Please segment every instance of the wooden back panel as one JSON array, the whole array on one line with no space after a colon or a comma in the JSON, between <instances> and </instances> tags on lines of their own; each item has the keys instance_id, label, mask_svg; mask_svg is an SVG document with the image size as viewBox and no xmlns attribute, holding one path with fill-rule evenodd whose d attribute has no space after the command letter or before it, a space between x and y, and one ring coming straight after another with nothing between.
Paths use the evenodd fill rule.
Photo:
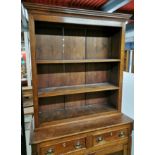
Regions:
<instances>
[{"instance_id":1,"label":"wooden back panel","mask_svg":"<svg viewBox=\"0 0 155 155\"><path fill-rule=\"evenodd\" d=\"M107 112L113 110L117 107L117 100L113 97L117 96L117 91L109 91L105 92L86 93L70 95L63 96L51 97L47 98L43 98L39 99L39 120L41 124L44 123L56 120L59 120L68 118L72 118L83 115L93 114L97 112L103 112L103 111Z\"/></svg>"},{"instance_id":2,"label":"wooden back panel","mask_svg":"<svg viewBox=\"0 0 155 155\"><path fill-rule=\"evenodd\" d=\"M38 65L38 88L58 87L59 86L68 86L86 84L92 84L108 82L118 85L118 77L119 63L89 63L87 64L50 64Z\"/></svg>"},{"instance_id":3,"label":"wooden back panel","mask_svg":"<svg viewBox=\"0 0 155 155\"><path fill-rule=\"evenodd\" d=\"M45 88L50 87L63 86L64 84L65 79L64 78L64 69L63 65L58 64L54 65L48 65L44 64L46 65L38 65L38 88Z\"/></svg>"},{"instance_id":4,"label":"wooden back panel","mask_svg":"<svg viewBox=\"0 0 155 155\"><path fill-rule=\"evenodd\" d=\"M74 28L63 28L64 32L64 38L63 36L64 42L63 47L64 45L64 54L63 52L64 56L63 59L66 60L70 60L85 59L85 31L84 29Z\"/></svg>"},{"instance_id":5,"label":"wooden back panel","mask_svg":"<svg viewBox=\"0 0 155 155\"><path fill-rule=\"evenodd\" d=\"M109 41L108 37L104 37L103 34L102 29L97 29L93 30L91 29L87 29L86 34L86 58L89 59L104 59L110 57L108 56L109 52Z\"/></svg>"},{"instance_id":6,"label":"wooden back panel","mask_svg":"<svg viewBox=\"0 0 155 155\"><path fill-rule=\"evenodd\" d=\"M95 64L96 63L92 63L90 64L86 64L86 82L87 84L96 83L100 83L107 82L109 81L108 77L109 79L110 68L111 70L110 64L99 63Z\"/></svg>"},{"instance_id":7,"label":"wooden back panel","mask_svg":"<svg viewBox=\"0 0 155 155\"><path fill-rule=\"evenodd\" d=\"M62 59L66 60L89 59L99 59L116 58L120 58L120 40L121 28L103 27L86 26L82 25L76 25L68 24L70 25L62 24L57 24L45 22L35 22L36 26L35 25L36 41L36 59L47 60L57 60Z\"/></svg>"},{"instance_id":8,"label":"wooden back panel","mask_svg":"<svg viewBox=\"0 0 155 155\"><path fill-rule=\"evenodd\" d=\"M67 86L76 85L85 84L85 64L65 64L65 75L64 79L65 79L64 85Z\"/></svg>"},{"instance_id":9,"label":"wooden back panel","mask_svg":"<svg viewBox=\"0 0 155 155\"><path fill-rule=\"evenodd\" d=\"M36 40L36 59L39 60L39 59L44 60L48 59L52 60L57 59L63 59L63 34L62 27L61 27L58 25L52 25L52 23L44 22L35 22L35 30L36 36L35 34Z\"/></svg>"},{"instance_id":10,"label":"wooden back panel","mask_svg":"<svg viewBox=\"0 0 155 155\"><path fill-rule=\"evenodd\" d=\"M36 21L35 24L36 54L35 60L67 60L100 59L111 59L113 58L120 59L121 28L104 27L66 24L62 24L46 22L40 22ZM116 62L100 63L93 62L89 63L73 63L69 64L65 63L59 64L37 64L37 73L38 89L43 88L69 86L85 84L93 84L100 83L109 82L116 85L120 84L119 79L120 81L119 75L120 63ZM38 106L39 106L38 115L40 123L43 123L47 121L58 120L66 118L78 116L87 114L91 114L97 112L107 111L107 107L112 105L114 108L118 108L119 96L120 96L118 92L98 92L94 93L87 93L71 95L53 97L49 98L39 99Z\"/></svg>"}]
</instances>

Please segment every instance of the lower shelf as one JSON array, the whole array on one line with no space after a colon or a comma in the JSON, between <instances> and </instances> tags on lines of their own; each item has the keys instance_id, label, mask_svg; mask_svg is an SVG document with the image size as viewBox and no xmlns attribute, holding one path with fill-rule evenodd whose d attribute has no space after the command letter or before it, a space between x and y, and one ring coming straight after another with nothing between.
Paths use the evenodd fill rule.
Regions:
<instances>
[{"instance_id":1,"label":"lower shelf","mask_svg":"<svg viewBox=\"0 0 155 155\"><path fill-rule=\"evenodd\" d=\"M114 106L107 104L103 103L105 104L99 104L87 105L79 107L73 108L62 109L50 111L46 111L46 112L39 113L40 123L41 124L47 122L59 120L70 118L86 115L98 113L105 112L109 112L116 111L116 108Z\"/></svg>"}]
</instances>

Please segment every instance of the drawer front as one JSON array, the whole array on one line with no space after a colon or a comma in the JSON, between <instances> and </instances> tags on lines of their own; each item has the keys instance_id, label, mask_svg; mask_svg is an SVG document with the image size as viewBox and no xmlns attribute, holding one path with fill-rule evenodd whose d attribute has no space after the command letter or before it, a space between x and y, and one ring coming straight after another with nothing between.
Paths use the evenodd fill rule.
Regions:
<instances>
[{"instance_id":1,"label":"drawer front","mask_svg":"<svg viewBox=\"0 0 155 155\"><path fill-rule=\"evenodd\" d=\"M128 129L120 129L122 130L117 130L104 133L95 134L93 137L93 144L96 145L105 144L112 141L117 140L128 137Z\"/></svg>"},{"instance_id":2,"label":"drawer front","mask_svg":"<svg viewBox=\"0 0 155 155\"><path fill-rule=\"evenodd\" d=\"M81 139L74 140L60 143L53 145L41 148L41 155L62 155L69 152L74 151L76 151L86 148L86 140L85 138L81 138Z\"/></svg>"}]
</instances>

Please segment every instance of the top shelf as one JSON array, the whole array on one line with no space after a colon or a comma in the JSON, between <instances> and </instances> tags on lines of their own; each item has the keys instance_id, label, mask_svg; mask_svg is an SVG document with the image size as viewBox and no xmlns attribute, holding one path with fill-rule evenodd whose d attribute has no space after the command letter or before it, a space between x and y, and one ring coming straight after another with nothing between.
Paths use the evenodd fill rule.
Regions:
<instances>
[{"instance_id":1,"label":"top shelf","mask_svg":"<svg viewBox=\"0 0 155 155\"><path fill-rule=\"evenodd\" d=\"M120 59L85 59L81 60L36 60L36 63L39 64L56 64L71 63L93 63L108 62L120 62Z\"/></svg>"}]
</instances>

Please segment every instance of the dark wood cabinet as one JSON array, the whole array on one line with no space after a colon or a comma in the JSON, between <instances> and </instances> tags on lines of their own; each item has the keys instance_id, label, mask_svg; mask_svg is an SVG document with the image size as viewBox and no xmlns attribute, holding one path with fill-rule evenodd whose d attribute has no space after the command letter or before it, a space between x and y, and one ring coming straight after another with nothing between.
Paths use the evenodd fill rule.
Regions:
<instances>
[{"instance_id":1,"label":"dark wood cabinet","mask_svg":"<svg viewBox=\"0 0 155 155\"><path fill-rule=\"evenodd\" d=\"M28 10L29 16L29 26L31 47L32 67L33 94L34 108L34 126L31 132L31 137L32 151L33 155L60 155L65 154L78 155L84 155L91 154L98 155L102 154L109 155L130 155L131 138L130 137L132 129L132 120L121 113L122 84L124 41L125 22L131 16L123 14L113 14L105 13L98 11L53 7L39 4L23 3Z\"/></svg>"},{"instance_id":2,"label":"dark wood cabinet","mask_svg":"<svg viewBox=\"0 0 155 155\"><path fill-rule=\"evenodd\" d=\"M116 145L114 146L108 147L98 151L92 154L93 155L128 155L129 153L128 152L127 145Z\"/></svg>"}]
</instances>

